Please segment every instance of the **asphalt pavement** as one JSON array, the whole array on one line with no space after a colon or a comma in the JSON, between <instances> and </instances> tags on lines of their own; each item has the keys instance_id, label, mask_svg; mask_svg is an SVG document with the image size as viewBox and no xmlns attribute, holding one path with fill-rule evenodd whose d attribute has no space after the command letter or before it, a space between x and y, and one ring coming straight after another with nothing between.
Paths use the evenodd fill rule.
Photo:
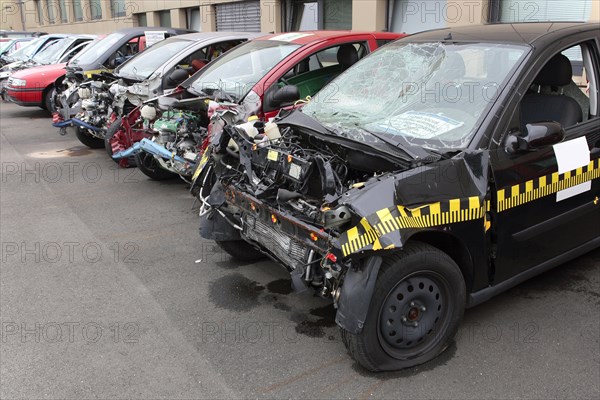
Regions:
<instances>
[{"instance_id":1,"label":"asphalt pavement","mask_svg":"<svg viewBox=\"0 0 600 400\"><path fill-rule=\"evenodd\" d=\"M139 398L412 398L417 399L600 398L600 251L596 251L529 281L467 312L454 345L434 361L416 368L393 373L371 374L362 369L347 355L334 321L334 310L330 303L310 293L291 293L288 272L272 261L242 264L217 250L212 242L199 239L197 209L184 181L154 182L136 169L119 169L103 149L87 149L73 136L59 136L46 111L3 103L0 107L0 227L2 258L0 270L0 398Z\"/></svg>"}]
</instances>

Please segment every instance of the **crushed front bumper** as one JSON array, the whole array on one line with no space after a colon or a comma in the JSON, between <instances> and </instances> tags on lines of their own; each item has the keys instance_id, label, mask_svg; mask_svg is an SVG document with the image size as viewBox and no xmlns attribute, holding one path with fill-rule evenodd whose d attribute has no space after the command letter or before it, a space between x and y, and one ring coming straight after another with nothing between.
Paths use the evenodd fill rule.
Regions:
<instances>
[{"instance_id":1,"label":"crushed front bumper","mask_svg":"<svg viewBox=\"0 0 600 400\"><path fill-rule=\"evenodd\" d=\"M318 227L308 224L281 210L276 209L264 203L260 200L229 185L225 190L226 203L241 210L241 220L242 236L247 240L255 243L265 250L274 258L291 270L295 270L308 264L311 254L323 254L332 253L340 258L342 253L337 239L331 236Z\"/></svg>"}]
</instances>

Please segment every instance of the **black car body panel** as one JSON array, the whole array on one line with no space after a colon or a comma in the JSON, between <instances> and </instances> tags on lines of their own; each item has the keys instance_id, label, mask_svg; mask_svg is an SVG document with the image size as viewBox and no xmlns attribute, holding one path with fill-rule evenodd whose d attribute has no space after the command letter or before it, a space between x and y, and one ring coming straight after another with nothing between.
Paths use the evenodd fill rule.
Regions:
<instances>
[{"instance_id":1,"label":"black car body panel","mask_svg":"<svg viewBox=\"0 0 600 400\"><path fill-rule=\"evenodd\" d=\"M241 127L226 127L224 137L214 139L205 158L205 169L213 168L216 184L204 204L218 213L205 213L202 219L221 218L236 228L229 240L238 235L289 268L293 281L319 287L323 296L331 295L338 309L336 321L344 331L360 336L366 323L382 258L399 253L411 243L427 243L449 256L461 270L467 294L466 306L473 306L521 282L600 245L600 32L596 24L570 23L538 23L456 28L426 32L401 39L370 56L381 66L393 59L383 54L414 45L423 53L438 51L438 46L456 46L476 43L487 49L497 46L516 45L521 55L513 59L514 66L501 82L493 82L497 89L487 102L461 146L444 148L425 145L432 140L392 143L390 138L406 133L398 127L391 136L369 141L354 139L371 132L347 108L333 106L325 112L319 97L307 106L276 119L282 139L249 137ZM564 53L574 50L580 50L589 85L577 86L573 80L572 63ZM333 82L339 90L353 72L360 78L360 67L369 57ZM357 95L364 87L349 87L342 95L361 105ZM413 118L411 128L417 130L427 123ZM455 122L443 112L435 116L441 120ZM310 278L319 264L323 268L316 278ZM444 52L444 63L453 58ZM356 118L354 125L342 120ZM429 117L422 112L417 118ZM489 65L483 71L493 71Z\"/></svg>"}]
</instances>

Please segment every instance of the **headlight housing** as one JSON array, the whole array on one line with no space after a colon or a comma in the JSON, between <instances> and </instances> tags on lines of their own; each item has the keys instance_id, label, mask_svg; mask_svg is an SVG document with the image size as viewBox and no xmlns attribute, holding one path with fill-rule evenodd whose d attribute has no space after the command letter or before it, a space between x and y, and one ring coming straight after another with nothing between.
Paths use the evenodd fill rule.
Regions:
<instances>
[{"instance_id":1,"label":"headlight housing","mask_svg":"<svg viewBox=\"0 0 600 400\"><path fill-rule=\"evenodd\" d=\"M8 81L8 86L17 87L22 87L26 86L26 81L27 80L10 77Z\"/></svg>"}]
</instances>

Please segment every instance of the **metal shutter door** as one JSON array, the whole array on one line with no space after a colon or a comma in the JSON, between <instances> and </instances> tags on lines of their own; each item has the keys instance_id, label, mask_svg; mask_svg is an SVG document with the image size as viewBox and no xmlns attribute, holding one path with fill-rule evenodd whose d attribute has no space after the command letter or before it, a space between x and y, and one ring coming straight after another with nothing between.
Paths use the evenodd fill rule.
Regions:
<instances>
[{"instance_id":1,"label":"metal shutter door","mask_svg":"<svg viewBox=\"0 0 600 400\"><path fill-rule=\"evenodd\" d=\"M531 22L554 21L589 21L591 14L591 10L592 0L579 0L575 1L571 0L501 0L500 7L500 22Z\"/></svg>"},{"instance_id":2,"label":"metal shutter door","mask_svg":"<svg viewBox=\"0 0 600 400\"><path fill-rule=\"evenodd\" d=\"M217 31L259 32L261 32L260 15L260 1L243 1L239 2L235 2L215 5L216 9L216 27Z\"/></svg>"}]
</instances>

